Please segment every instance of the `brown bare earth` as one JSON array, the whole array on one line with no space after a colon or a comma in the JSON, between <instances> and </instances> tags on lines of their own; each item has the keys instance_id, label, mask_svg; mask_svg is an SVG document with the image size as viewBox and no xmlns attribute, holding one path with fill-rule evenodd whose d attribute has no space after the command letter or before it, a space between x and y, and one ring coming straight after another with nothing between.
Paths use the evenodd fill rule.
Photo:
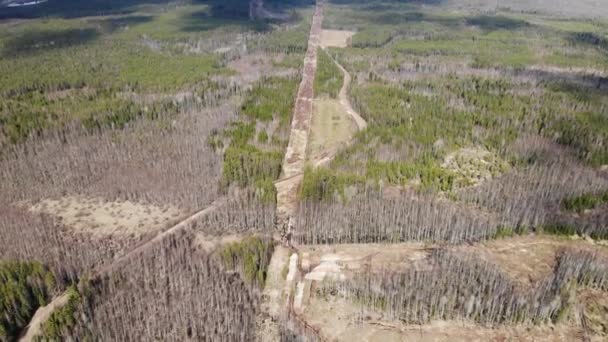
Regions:
<instances>
[{"instance_id":1,"label":"brown bare earth","mask_svg":"<svg viewBox=\"0 0 608 342\"><path fill-rule=\"evenodd\" d=\"M355 33L354 31L334 30L326 30L328 29L322 31L321 36L321 47L325 48L328 47L333 47L344 48L348 46L350 39Z\"/></svg>"},{"instance_id":2,"label":"brown bare earth","mask_svg":"<svg viewBox=\"0 0 608 342\"><path fill-rule=\"evenodd\" d=\"M145 205L127 201L119 202L108 202L101 199L69 196L58 199L46 199L31 206L31 211L49 214L61 218L64 224L78 232L91 234L94 238L104 238L110 236L131 237L163 229L174 223L186 214L175 207L160 207L152 205Z\"/></svg>"},{"instance_id":3,"label":"brown bare earth","mask_svg":"<svg viewBox=\"0 0 608 342\"><path fill-rule=\"evenodd\" d=\"M480 326L471 322L463 321L435 321L422 325L407 325L397 321L385 319L381 313L367 311L362 313L358 306L353 303L343 299L332 297L327 299L315 298L304 312L305 319L312 325L319 328L324 338L330 341L363 341L367 342L380 341L394 342L403 341L434 342L439 341L460 341L464 342L507 341L551 342L556 341L582 341L580 328L564 326L515 326L492 328Z\"/></svg>"},{"instance_id":4,"label":"brown bare earth","mask_svg":"<svg viewBox=\"0 0 608 342\"><path fill-rule=\"evenodd\" d=\"M34 337L38 335L43 323L47 321L47 320L55 310L59 308L64 306L68 302L69 298L69 294L67 292L55 298L47 305L38 309L35 314L32 318L29 324L26 328L26 334L18 340L21 342L26 342L33 341Z\"/></svg>"},{"instance_id":5,"label":"brown bare earth","mask_svg":"<svg viewBox=\"0 0 608 342\"><path fill-rule=\"evenodd\" d=\"M305 289L296 294L294 307L311 326L320 331L323 338L333 341L564 341L582 341L582 336L590 336L590 341L600 341L605 324L603 320L607 316L604 312L608 306L608 297L602 291L584 290L577 294L585 305L577 315L584 317L573 317L555 325L532 326L527 325L487 327L468 321L435 321L421 325L407 325L395 320L390 320L381 313L362 308L356 304L338 296L321 297L314 289L323 281L343 281L362 271L375 270L424 269L430 265L428 258L433 250L444 246L416 242L389 245L377 244L350 245L312 245L299 247L302 276L297 288ZM528 235L477 243L470 245L447 247L454 251L473 254L496 265L500 270L525 286L530 286L550 273L555 264L558 251L565 246L582 249L607 252L605 248L591 241L542 235ZM586 333L578 323L582 318L589 328Z\"/></svg>"},{"instance_id":6,"label":"brown bare earth","mask_svg":"<svg viewBox=\"0 0 608 342\"><path fill-rule=\"evenodd\" d=\"M487 242L482 242L473 246L461 247L461 250L471 253L475 253L484 258L500 266L502 271L512 277L523 285L531 285L550 273L555 265L556 256L560 248L568 247L592 250L598 250L597 245L582 239L573 239L543 235L538 236L520 236L507 239L492 240Z\"/></svg>"}]
</instances>

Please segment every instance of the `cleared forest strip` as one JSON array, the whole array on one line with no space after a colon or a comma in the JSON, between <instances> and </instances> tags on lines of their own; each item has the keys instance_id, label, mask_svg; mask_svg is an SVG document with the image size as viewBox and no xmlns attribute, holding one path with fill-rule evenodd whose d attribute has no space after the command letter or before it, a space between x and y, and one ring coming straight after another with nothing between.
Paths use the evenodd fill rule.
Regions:
<instances>
[{"instance_id":1,"label":"cleared forest strip","mask_svg":"<svg viewBox=\"0 0 608 342\"><path fill-rule=\"evenodd\" d=\"M293 120L292 121L290 138L283 164L283 178L289 178L294 176L303 172L305 160L305 156L313 109L312 104L312 100L314 96L314 91L313 87L317 64L317 52L320 42L320 36L323 17L323 3L321 0L317 5L313 18L307 51L305 56L304 63L302 80L299 87L295 104Z\"/></svg>"},{"instance_id":2,"label":"cleared forest strip","mask_svg":"<svg viewBox=\"0 0 608 342\"><path fill-rule=\"evenodd\" d=\"M111 274L114 270L122 265L132 258L145 252L150 246L161 241L171 235L176 234L186 229L193 223L221 207L225 200L224 198L220 198L207 207L195 213L164 232L157 235L153 238L143 242L127 253L117 259L110 264L99 269L93 271L90 276L89 281L103 277L106 274ZM34 315L23 336L20 340L22 342L29 342L34 340L34 337L38 335L42 326L54 311L67 303L67 292L56 297L46 306L39 308Z\"/></svg>"},{"instance_id":3,"label":"cleared forest strip","mask_svg":"<svg viewBox=\"0 0 608 342\"><path fill-rule=\"evenodd\" d=\"M313 102L314 92L313 87L317 64L317 50L320 44L320 38L322 27L324 0L319 0L316 4L315 10L313 15L307 50L304 61L303 74L296 98L289 141L283 161L281 179L274 183L277 190L277 229L280 229L282 234L287 233L289 219L295 214L297 206L297 197L298 189L303 177L306 155L313 112ZM267 282L264 290L262 310L257 319L257 326L256 339L260 341L280 341L280 327L277 319L284 313L289 313L293 295L293 289L287 288L284 270L289 261L289 250L284 247L276 247L267 275Z\"/></svg>"}]
</instances>

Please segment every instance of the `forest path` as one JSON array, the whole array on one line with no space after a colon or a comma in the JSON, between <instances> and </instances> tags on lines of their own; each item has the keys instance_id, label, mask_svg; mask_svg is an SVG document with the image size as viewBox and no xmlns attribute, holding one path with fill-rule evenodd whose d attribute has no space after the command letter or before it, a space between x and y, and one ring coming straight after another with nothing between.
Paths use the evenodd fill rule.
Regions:
<instances>
[{"instance_id":1,"label":"forest path","mask_svg":"<svg viewBox=\"0 0 608 342\"><path fill-rule=\"evenodd\" d=\"M343 80L342 85L335 99L322 97L318 97L314 99L314 108L310 134L310 141L307 156L310 163L315 167L327 166L334 159L336 155L346 147L352 145L354 141L354 137L357 132L363 130L367 127L367 122L354 110L350 100L349 93L352 77L344 67L323 47L322 48L343 75ZM334 39L331 46L346 46L346 41L340 42L336 39Z\"/></svg>"},{"instance_id":2,"label":"forest path","mask_svg":"<svg viewBox=\"0 0 608 342\"><path fill-rule=\"evenodd\" d=\"M317 52L320 44L323 16L324 0L317 0L310 29L307 51L304 59L302 77L296 97L289 141L283 161L281 178L274 183L277 191L276 228L282 239L287 236L291 228L290 219L296 215L299 188L303 178L311 124L313 112L314 82L317 66ZM261 309L256 319L256 341L280 341L279 320L289 309L292 296L292 289L287 283L284 272L285 266L290 265L289 275L295 280L297 273L297 264L290 262L290 249L284 246L278 246L273 254L267 273L267 279L262 298Z\"/></svg>"},{"instance_id":3,"label":"forest path","mask_svg":"<svg viewBox=\"0 0 608 342\"><path fill-rule=\"evenodd\" d=\"M69 297L69 293L65 292L58 296L54 298L50 303L45 306L39 308L35 313L30 322L26 328L26 332L19 340L20 342L27 341L25 342L33 341L34 337L38 335L41 329L44 322L50 317L54 310L67 304Z\"/></svg>"},{"instance_id":4,"label":"forest path","mask_svg":"<svg viewBox=\"0 0 608 342\"><path fill-rule=\"evenodd\" d=\"M278 323L276 324L282 312L282 302L283 302L286 280L284 277L284 270L288 265L290 255L291 251L287 248L283 246L277 246L272 256L267 272L267 276L262 298L263 298L261 310L263 314L258 317L256 324L256 341L273 342L280 336Z\"/></svg>"},{"instance_id":5,"label":"forest path","mask_svg":"<svg viewBox=\"0 0 608 342\"><path fill-rule=\"evenodd\" d=\"M112 272L132 258L143 253L152 245L162 240L187 228L193 223L216 210L225 202L225 198L220 198L205 208L196 212L190 216L163 232L148 240L143 242L115 260L111 263L98 269L93 270L92 274L89 279L89 281L100 278L104 275ZM28 342L33 341L35 336L39 334L42 326L54 311L66 304L69 296L67 290L60 295L54 298L48 305L38 308L29 324L25 329L20 342Z\"/></svg>"},{"instance_id":6,"label":"forest path","mask_svg":"<svg viewBox=\"0 0 608 342\"><path fill-rule=\"evenodd\" d=\"M283 161L281 179L274 183L277 189L277 227L283 236L288 233L289 226L289 219L294 216L297 205L297 193L304 171L312 118L313 114L314 80L317 67L317 52L320 45L322 28L324 0L319 0L316 5L312 20L307 49L304 59L302 77L296 97L289 141Z\"/></svg>"},{"instance_id":7,"label":"forest path","mask_svg":"<svg viewBox=\"0 0 608 342\"><path fill-rule=\"evenodd\" d=\"M342 72L344 77L342 86L338 95L339 100L344 109L352 118L355 122L357 126L359 131L361 131L367 128L367 122L353 109L348 92L352 81L352 77L344 67L336 60L332 56L332 59L334 62Z\"/></svg>"}]
</instances>

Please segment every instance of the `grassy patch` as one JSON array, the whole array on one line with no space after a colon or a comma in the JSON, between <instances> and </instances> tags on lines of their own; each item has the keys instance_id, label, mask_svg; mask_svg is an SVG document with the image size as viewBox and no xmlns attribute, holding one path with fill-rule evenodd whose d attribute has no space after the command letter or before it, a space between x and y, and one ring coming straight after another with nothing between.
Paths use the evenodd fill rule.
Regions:
<instances>
[{"instance_id":1,"label":"grassy patch","mask_svg":"<svg viewBox=\"0 0 608 342\"><path fill-rule=\"evenodd\" d=\"M564 210L582 213L586 210L594 209L604 204L608 204L608 191L602 193L590 194L585 194L578 196L564 199L562 202L562 207Z\"/></svg>"},{"instance_id":2,"label":"grassy patch","mask_svg":"<svg viewBox=\"0 0 608 342\"><path fill-rule=\"evenodd\" d=\"M317 69L314 82L315 97L320 97L324 95L333 98L337 98L339 92L343 84L343 75L341 71L333 61L326 51L319 49L318 54Z\"/></svg>"},{"instance_id":3,"label":"grassy patch","mask_svg":"<svg viewBox=\"0 0 608 342\"><path fill-rule=\"evenodd\" d=\"M233 242L223 246L219 253L225 267L230 270L235 270L241 272L246 282L263 289L265 282L268 268L274 248L274 243L272 239L267 239L255 236L249 236L237 242Z\"/></svg>"},{"instance_id":4,"label":"grassy patch","mask_svg":"<svg viewBox=\"0 0 608 342\"><path fill-rule=\"evenodd\" d=\"M293 109L295 96L297 89L297 79L293 78L286 78L275 77L264 79L255 85L252 90L248 92L241 108L241 112L253 120L266 121L270 121L275 118L280 120L281 124L287 124L290 120Z\"/></svg>"},{"instance_id":5,"label":"grassy patch","mask_svg":"<svg viewBox=\"0 0 608 342\"><path fill-rule=\"evenodd\" d=\"M71 286L67 291L68 299L67 303L54 311L42 326L41 331L41 335L35 337L35 341L44 341L61 340L66 334L66 332L71 330L76 323L76 317L75 317L78 307L82 301L81 295L75 286Z\"/></svg>"},{"instance_id":6,"label":"grassy patch","mask_svg":"<svg viewBox=\"0 0 608 342\"><path fill-rule=\"evenodd\" d=\"M303 199L311 199L319 201L333 199L337 194L345 201L345 191L348 186L355 185L362 185L365 181L361 177L339 174L327 168L315 168L307 167L305 170L300 193L300 197Z\"/></svg>"}]
</instances>

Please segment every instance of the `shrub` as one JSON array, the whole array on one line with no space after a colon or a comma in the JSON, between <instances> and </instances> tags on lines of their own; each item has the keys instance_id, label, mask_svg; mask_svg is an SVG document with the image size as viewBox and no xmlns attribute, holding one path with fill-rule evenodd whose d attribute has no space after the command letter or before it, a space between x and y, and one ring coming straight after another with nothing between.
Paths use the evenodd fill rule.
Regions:
<instances>
[{"instance_id":1,"label":"shrub","mask_svg":"<svg viewBox=\"0 0 608 342\"><path fill-rule=\"evenodd\" d=\"M225 267L231 270L237 270L243 274L245 280L251 285L257 285L260 289L264 287L267 271L274 248L274 240L262 238L255 236L249 236L237 242L232 242L222 247L220 254L222 260Z\"/></svg>"},{"instance_id":2,"label":"shrub","mask_svg":"<svg viewBox=\"0 0 608 342\"><path fill-rule=\"evenodd\" d=\"M41 264L37 262L26 262L0 261L0 340L4 341L13 339L17 337L22 328L26 326L38 307L46 305L51 295L56 289L56 281L54 275Z\"/></svg>"}]
</instances>

